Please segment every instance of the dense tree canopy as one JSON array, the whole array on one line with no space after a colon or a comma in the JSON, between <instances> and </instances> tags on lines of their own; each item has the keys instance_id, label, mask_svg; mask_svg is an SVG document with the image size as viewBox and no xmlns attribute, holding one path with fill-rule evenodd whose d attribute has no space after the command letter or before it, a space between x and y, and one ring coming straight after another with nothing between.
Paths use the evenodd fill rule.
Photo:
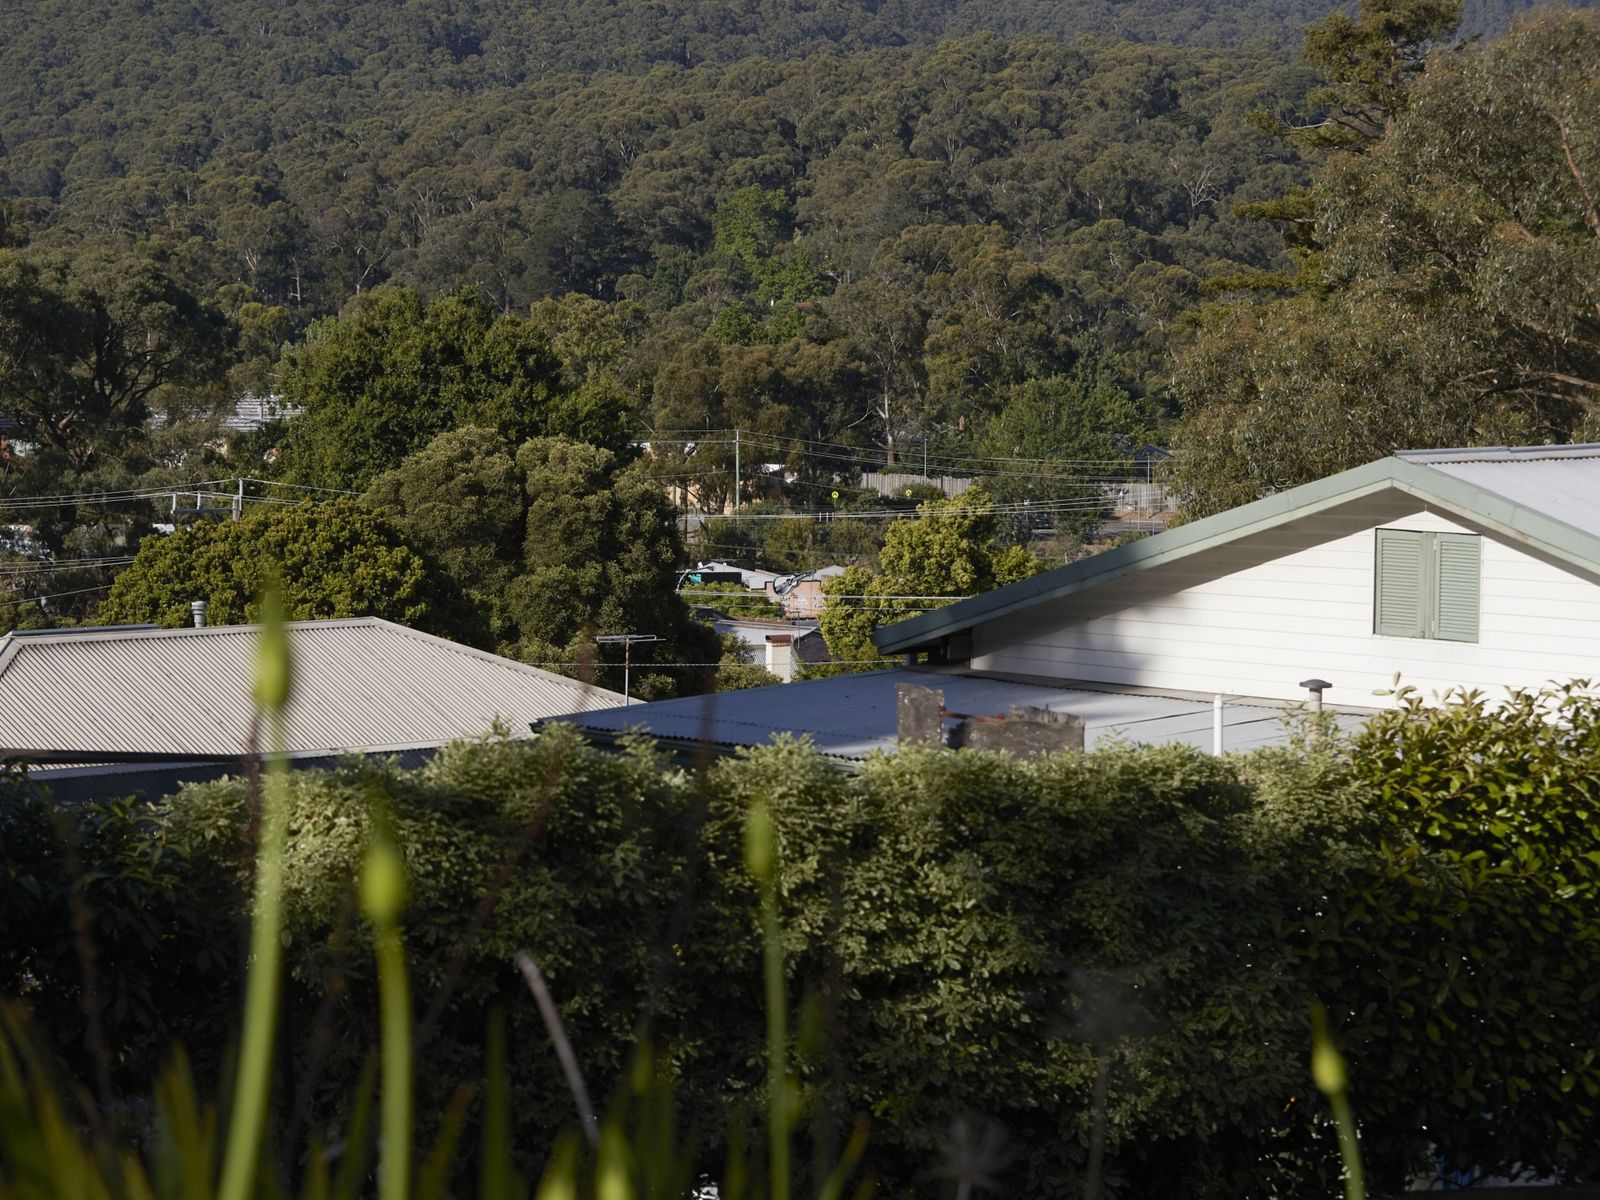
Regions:
<instances>
[{"instance_id":1,"label":"dense tree canopy","mask_svg":"<svg viewBox=\"0 0 1600 1200\"><path fill-rule=\"evenodd\" d=\"M1194 274L1273 265L1278 240L1272 230L1230 217L1230 199L1267 196L1302 177L1296 154L1248 124L1252 109L1292 110L1311 80L1275 46L1227 54L1160 46L1070 45L978 35L933 45L723 65L660 67L646 76L563 77L560 85L432 90L394 83L373 95L366 80L334 98L321 95L327 79L305 79L317 116L297 121L281 93L297 81L273 80L273 114L252 122L236 76L212 112L141 110L82 131L79 154L27 103L1 122L0 196L24 197L38 210L28 235L43 245L77 246L86 238L154 244L183 265L189 285L205 296L227 287L307 321L388 280L433 296L466 287L504 311L570 292L649 303L658 317L682 309L663 335L669 344L708 334L781 340L807 326L803 305L861 278L892 288L943 273L914 304L935 327L912 325L907 361L919 369L924 337L953 326L933 352L933 393L965 397L999 385L981 372L1025 366L1051 338L994 347L995 302L1067 298L1045 327L1118 317L1113 349L1125 349L1153 332L1145 285L1132 277L1146 261ZM848 323L869 346L872 325L905 324L907 316L872 305ZM252 22L246 41L283 37L295 21ZM879 258L879 243L925 225L935 228ZM203 36L172 52L197 57L216 50ZM882 364L892 389L903 386L902 363ZM958 252L947 273L933 269L946 245ZM134 103L128 92L108 87L107 104ZM179 124L164 138L150 124Z\"/></svg>"},{"instance_id":2,"label":"dense tree canopy","mask_svg":"<svg viewBox=\"0 0 1600 1200\"><path fill-rule=\"evenodd\" d=\"M99 474L52 470L11 487L43 494L219 475L281 475L298 483L356 491L439 433L466 425L492 425L512 442L555 433L620 451L637 438L680 499L708 508L764 496L751 468L790 477L775 499L819 509L862 467L935 450L956 459L987 452L974 440L1029 379L1072 373L1084 334L1100 342L1106 383L1142 399L1160 387L1174 320L1210 277L1284 266L1275 229L1231 215L1233 200L1271 196L1306 177L1300 152L1254 127L1252 110L1296 111L1312 79L1277 46L1230 52L971 34L938 42L920 10L833 15L903 27L889 45L846 42L860 53L821 52L803 37L766 60L737 60L750 45L633 73L532 80L577 45L558 39L537 72L502 56L494 85L478 73L509 44L500 9L462 10L463 40L397 17L371 51L372 12L276 14L236 27L234 8L194 27L159 4L118 42L74 60L75 40L52 43L101 94L109 115L64 141L79 116L45 62L20 68L0 95L0 197L6 198L6 239L38 261L100 243L133 247L226 317L236 343L228 390L281 394L302 412L287 429L228 439L211 428L169 463L124 461L131 440L108 431L91 446ZM251 59L228 74L228 104L156 106L157 83L130 90L117 64L148 16L164 35L146 61L190 63L191 94L222 53ZM824 541L792 526L771 561L811 566ZM270 60L283 69L256 93L241 80ZM730 427L752 439L736 473ZM836 552L860 559L878 540L867 536Z\"/></svg>"},{"instance_id":3,"label":"dense tree canopy","mask_svg":"<svg viewBox=\"0 0 1600 1200\"><path fill-rule=\"evenodd\" d=\"M152 623L172 628L190 623L190 602L204 599L212 624L239 624L257 620L263 587L270 581L280 585L286 617L296 620L376 616L451 637L468 635L451 583L405 543L387 519L351 500L259 509L234 522L201 522L167 536L146 538L134 563L118 576L99 613L105 623Z\"/></svg>"},{"instance_id":4,"label":"dense tree canopy","mask_svg":"<svg viewBox=\"0 0 1600 1200\"><path fill-rule=\"evenodd\" d=\"M142 439L156 399L165 396L181 409L185 397L172 392L219 382L228 359L227 326L222 312L201 302L159 264L139 254L91 252L47 257L43 261L0 249L0 402L19 425L21 434L78 469L90 465L109 444Z\"/></svg>"},{"instance_id":5,"label":"dense tree canopy","mask_svg":"<svg viewBox=\"0 0 1600 1200\"><path fill-rule=\"evenodd\" d=\"M1600 21L1587 14L1553 13L1532 16L1500 42L1435 54L1386 136L1364 153L1334 156L1310 193L1318 245L1316 286L1295 296L1215 312L1179 365L1174 387L1188 414L1178 440L1180 480L1197 515L1368 461L1403 447L1538 441L1588 435L1600 389L1600 214L1600 86L1588 66L1600 52Z\"/></svg>"},{"instance_id":6,"label":"dense tree canopy","mask_svg":"<svg viewBox=\"0 0 1600 1200\"><path fill-rule=\"evenodd\" d=\"M661 489L639 470L621 468L609 450L555 438L534 438L514 447L492 429L468 427L441 435L376 480L368 496L390 515L411 543L436 560L463 589L498 649L528 661L605 669L605 685L620 688L620 649L595 647L594 635L631 633L656 635L665 645L636 653L631 690L646 697L705 687L722 650L710 628L694 621L675 588L684 555L674 510Z\"/></svg>"},{"instance_id":7,"label":"dense tree canopy","mask_svg":"<svg viewBox=\"0 0 1600 1200\"><path fill-rule=\"evenodd\" d=\"M1593 21L1580 15L1537 17L1506 40L1452 50L1449 0L1375 0L1315 25L1298 60L1281 44L1235 37L1247 8L1170 18L1164 30L1184 45L1050 40L1071 28L1142 30L1143 9L1050 11L936 2L778 12L673 6L597 19L561 3L531 12L484 0L442 17L299 5L291 16L243 5L141 5L113 41L30 10L0 57L0 326L8 335L0 416L18 425L20 451L0 458L0 488L12 496L118 491L116 502L17 505L55 553L106 561L139 537L158 488L246 474L356 492L446 431L485 426L512 445L556 435L643 460L682 506L707 512L769 501L817 515L752 536L728 524L711 554L754 541L774 567L873 560L880 524L820 523L853 503L860 469L928 461L930 473L983 476L999 500L1054 503L1068 535L1094 524L1101 482L1127 474L1127 450L1181 413L1179 483L1199 513L1414 444L1582 434L1596 379L1592 302ZM219 423L243 392L280 394L301 412L287 425L236 437ZM98 575L60 593L74 616L91 611ZM1494 27L1488 8L1468 6L1466 29ZM1246 281L1254 302L1227 304Z\"/></svg>"},{"instance_id":8,"label":"dense tree canopy","mask_svg":"<svg viewBox=\"0 0 1600 1200\"><path fill-rule=\"evenodd\" d=\"M496 429L515 443L535 434L572 432L560 390L561 366L543 333L527 319L498 314L482 299L459 293L424 305L413 292L382 288L357 299L342 317L317 324L285 360L282 384L286 402L298 411L288 426L287 467L293 480L335 488L358 488L442 432L473 424ZM615 418L594 432L616 434ZM573 413L572 425L582 427L583 417Z\"/></svg>"},{"instance_id":9,"label":"dense tree canopy","mask_svg":"<svg viewBox=\"0 0 1600 1200\"><path fill-rule=\"evenodd\" d=\"M1118 385L1103 358L1086 347L1069 373L1034 379L1012 386L998 411L982 426L976 448L997 461L1016 460L1020 469L994 478L985 487L999 502L1037 506L1037 512L1013 512L1008 520L1024 537L1030 523L1047 523L1059 534L1082 536L1097 527L1108 510L1103 481L1115 477L1129 459L1130 451L1155 434L1155 414Z\"/></svg>"}]
</instances>

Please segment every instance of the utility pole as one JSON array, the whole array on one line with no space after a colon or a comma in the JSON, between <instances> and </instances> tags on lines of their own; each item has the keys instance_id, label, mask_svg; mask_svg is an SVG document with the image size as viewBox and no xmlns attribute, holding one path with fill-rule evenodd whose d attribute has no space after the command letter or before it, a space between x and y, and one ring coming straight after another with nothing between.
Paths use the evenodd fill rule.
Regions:
<instances>
[{"instance_id":1,"label":"utility pole","mask_svg":"<svg viewBox=\"0 0 1600 1200\"><path fill-rule=\"evenodd\" d=\"M622 644L624 648L624 688L625 706L631 704L631 697L629 693L631 670L631 646L636 643L640 644L657 642L663 640L656 635L630 634L602 635L595 638L596 644Z\"/></svg>"},{"instance_id":2,"label":"utility pole","mask_svg":"<svg viewBox=\"0 0 1600 1200\"><path fill-rule=\"evenodd\" d=\"M234 500L232 518L235 523L241 519L244 499L244 479L240 477L236 480L237 484L237 493Z\"/></svg>"},{"instance_id":3,"label":"utility pole","mask_svg":"<svg viewBox=\"0 0 1600 1200\"><path fill-rule=\"evenodd\" d=\"M740 431L736 426L734 439L735 453L733 497L732 509L736 513L739 506L740 490Z\"/></svg>"}]
</instances>

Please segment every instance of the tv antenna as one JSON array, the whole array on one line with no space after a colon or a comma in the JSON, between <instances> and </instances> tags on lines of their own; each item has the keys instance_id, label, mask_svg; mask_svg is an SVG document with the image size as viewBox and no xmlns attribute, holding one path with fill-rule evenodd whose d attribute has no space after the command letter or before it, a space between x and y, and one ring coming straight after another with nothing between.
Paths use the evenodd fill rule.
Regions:
<instances>
[{"instance_id":1,"label":"tv antenna","mask_svg":"<svg viewBox=\"0 0 1600 1200\"><path fill-rule=\"evenodd\" d=\"M624 698L625 706L631 704L629 688L631 669L631 648L633 644L655 643L664 640L656 635L628 633L624 634L602 635L594 639L597 644L622 644L624 648Z\"/></svg>"}]
</instances>

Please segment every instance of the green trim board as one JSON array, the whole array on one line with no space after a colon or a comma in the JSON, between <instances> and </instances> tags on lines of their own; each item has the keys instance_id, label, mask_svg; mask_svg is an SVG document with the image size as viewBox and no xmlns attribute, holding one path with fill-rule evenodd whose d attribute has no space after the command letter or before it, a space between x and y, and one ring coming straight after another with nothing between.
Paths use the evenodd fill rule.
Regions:
<instances>
[{"instance_id":1,"label":"green trim board","mask_svg":"<svg viewBox=\"0 0 1600 1200\"><path fill-rule=\"evenodd\" d=\"M935 647L950 635L1133 573L1176 561L1281 525L1389 491L1406 494L1565 563L1600 575L1600 538L1476 484L1399 457L1390 457L1309 483L879 629L873 636L874 645L884 653L910 653Z\"/></svg>"}]
</instances>

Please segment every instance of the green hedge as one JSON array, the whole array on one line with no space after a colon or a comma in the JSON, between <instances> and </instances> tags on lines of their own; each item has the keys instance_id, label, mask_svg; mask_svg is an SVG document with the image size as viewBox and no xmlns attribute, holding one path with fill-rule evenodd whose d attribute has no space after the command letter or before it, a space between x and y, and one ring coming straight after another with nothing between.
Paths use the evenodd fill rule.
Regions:
<instances>
[{"instance_id":1,"label":"green hedge","mask_svg":"<svg viewBox=\"0 0 1600 1200\"><path fill-rule=\"evenodd\" d=\"M509 959L524 947L543 965L595 1093L617 1087L637 1038L650 1041L714 1170L729 1137L758 1145L765 1073L759 904L741 859L744 812L760 799L772 812L807 1144L800 1171L833 1162L858 1115L872 1123L867 1162L889 1194L922 1194L965 1178L1009 1194L1079 1196L1095 1131L1106 1139L1109 1191L1126 1196L1298 1196L1337 1188L1337 1149L1306 1073L1310 1002L1323 1000L1349 1057L1370 1180L1391 1187L1447 1154L1454 1168L1496 1170L1517 1163L1576 1178L1597 1172L1600 1008L1600 839L1590 806L1600 784L1600 725L1593 702L1570 690L1492 712L1474 698L1439 711L1408 702L1351 743L1311 738L1292 748L1219 759L1182 747L1112 749L1027 762L972 752L908 751L847 776L792 742L685 773L640 744L618 755L585 748L571 733L453 746L416 772L366 764L294 776L285 933L290 978L275 1106L286 1166L310 1133L335 1126L376 1037L370 932L357 918L352 883L375 816L391 826L412 878L406 934L416 996L420 1110L438 1114L458 1084L484 1078L483 1035L495 1008L507 1011L513 1113L529 1170L573 1118L548 1039ZM90 907L87 938L134 1007L106 1019L120 1090L154 1076L168 1036L180 1033L202 1065L219 1063L238 977L251 811L242 781L192 787L160 805L89 808L70 814ZM74 938L57 814L21 798L0 809L0 905L28 916L0 929L1 989L21 992L69 1064L87 1074Z\"/></svg>"}]
</instances>

